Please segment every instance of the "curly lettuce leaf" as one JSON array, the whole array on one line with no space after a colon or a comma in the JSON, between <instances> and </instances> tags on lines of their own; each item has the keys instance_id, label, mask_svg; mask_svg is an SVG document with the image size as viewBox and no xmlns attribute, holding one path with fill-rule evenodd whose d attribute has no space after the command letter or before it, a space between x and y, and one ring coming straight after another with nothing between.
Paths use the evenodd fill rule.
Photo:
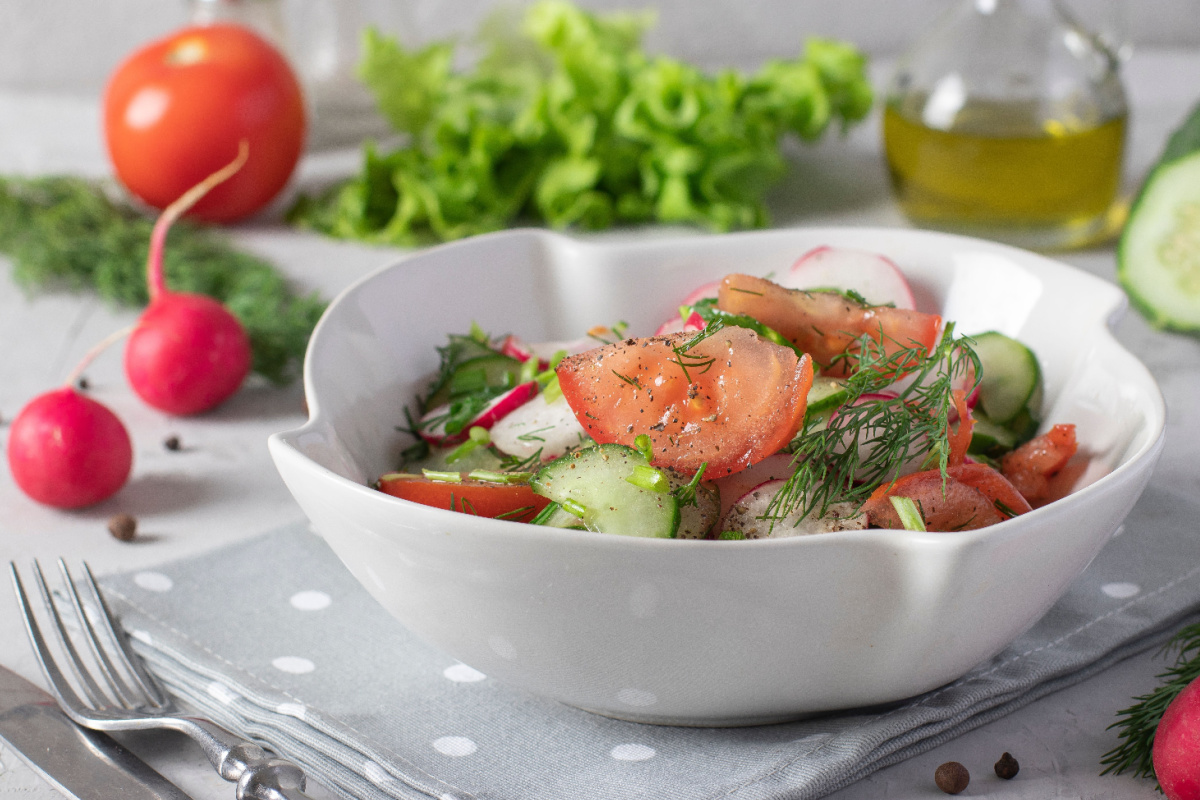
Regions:
<instances>
[{"instance_id":1,"label":"curly lettuce leaf","mask_svg":"<svg viewBox=\"0 0 1200 800\"><path fill-rule=\"evenodd\" d=\"M360 74L388 121L406 138L403 147L384 155L368 144L360 174L322 196L301 198L288 217L294 222L335 236L404 245L459 238L534 218L556 228L575 226L589 229L652 221L693 224L720 231L768 224L765 192L787 172L779 146L787 134L814 141L836 122L843 129L866 116L874 100L863 55L848 43L811 38L800 57L772 61L750 76L729 69L710 75L678 59L646 54L641 37L653 23L652 14L591 14L564 0L538 0L519 19L495 17L483 27L484 49L472 69L454 72L455 48L443 42L412 50L372 30L366 33Z\"/></svg>"}]
</instances>

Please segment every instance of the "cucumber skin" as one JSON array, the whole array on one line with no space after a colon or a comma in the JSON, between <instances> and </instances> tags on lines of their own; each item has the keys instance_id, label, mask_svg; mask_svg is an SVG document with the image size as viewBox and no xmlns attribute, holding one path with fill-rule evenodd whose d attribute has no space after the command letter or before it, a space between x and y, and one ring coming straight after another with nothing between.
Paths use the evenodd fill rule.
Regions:
<instances>
[{"instance_id":1,"label":"cucumber skin","mask_svg":"<svg viewBox=\"0 0 1200 800\"><path fill-rule=\"evenodd\" d=\"M1148 174L1129 212L1128 219L1117 248L1117 279L1128 296L1132 306L1156 329L1196 335L1200 332L1200 310L1195 321L1180 321L1163 313L1157 306L1143 296L1131 274L1133 257L1131 252L1138 227L1139 213L1143 208L1157 181L1166 172L1186 161L1200 158L1200 103L1192 109L1181 126L1172 134L1159 160Z\"/></svg>"}]
</instances>

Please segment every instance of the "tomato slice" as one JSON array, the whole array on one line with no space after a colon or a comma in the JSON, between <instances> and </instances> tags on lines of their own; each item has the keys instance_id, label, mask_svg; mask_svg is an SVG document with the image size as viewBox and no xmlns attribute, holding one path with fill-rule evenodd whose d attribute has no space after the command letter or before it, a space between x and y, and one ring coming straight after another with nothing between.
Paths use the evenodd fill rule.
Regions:
<instances>
[{"instance_id":1,"label":"tomato slice","mask_svg":"<svg viewBox=\"0 0 1200 800\"><path fill-rule=\"evenodd\" d=\"M986 494L976 487L949 477L943 482L940 470L928 470L907 475L890 484L881 485L864 504L863 510L872 526L895 529L904 528L889 498L893 496L910 498L917 506L924 520L927 530L943 532L976 529L998 523L1005 518Z\"/></svg>"},{"instance_id":2,"label":"tomato slice","mask_svg":"<svg viewBox=\"0 0 1200 800\"><path fill-rule=\"evenodd\" d=\"M1036 505L1051 497L1051 479L1063 469L1075 454L1078 448L1074 424L1057 424L1045 433L1035 437L1002 458L1001 471L1030 503Z\"/></svg>"},{"instance_id":3,"label":"tomato slice","mask_svg":"<svg viewBox=\"0 0 1200 800\"><path fill-rule=\"evenodd\" d=\"M881 345L888 356L917 345L926 353L937 344L941 329L941 316L887 306L863 306L835 291L790 290L763 278L741 274L732 274L724 277L719 291L718 308L731 313L751 316L779 333L813 358L826 376L845 377L854 370L854 359L835 358L844 353L854 353L860 336L867 335Z\"/></svg>"},{"instance_id":4,"label":"tomato slice","mask_svg":"<svg viewBox=\"0 0 1200 800\"><path fill-rule=\"evenodd\" d=\"M469 480L465 478L460 482L436 481L409 475L385 475L376 483L379 490L396 497L429 506L492 518L502 518L520 522L528 522L549 503L548 499L535 494L527 484L508 484Z\"/></svg>"},{"instance_id":5,"label":"tomato slice","mask_svg":"<svg viewBox=\"0 0 1200 800\"><path fill-rule=\"evenodd\" d=\"M899 517L889 499L893 496L906 497L914 501L920 509L928 531L947 531L968 530L988 526L1031 510L1030 506L1012 484L997 471L982 463L965 463L948 468L944 484L940 470L929 470L905 475L893 483L880 486L862 507L872 525L888 528L901 528Z\"/></svg>"},{"instance_id":6,"label":"tomato slice","mask_svg":"<svg viewBox=\"0 0 1200 800\"><path fill-rule=\"evenodd\" d=\"M777 452L788 443L802 424L813 373L811 359L763 339L748 329L733 327L720 330L683 351L699 334L688 332L618 342L564 359L556 370L563 393L581 425L598 443L617 443L633 446L638 435L648 435L653 445L652 463L692 474L707 462L706 477L715 478L735 473Z\"/></svg>"}]
</instances>

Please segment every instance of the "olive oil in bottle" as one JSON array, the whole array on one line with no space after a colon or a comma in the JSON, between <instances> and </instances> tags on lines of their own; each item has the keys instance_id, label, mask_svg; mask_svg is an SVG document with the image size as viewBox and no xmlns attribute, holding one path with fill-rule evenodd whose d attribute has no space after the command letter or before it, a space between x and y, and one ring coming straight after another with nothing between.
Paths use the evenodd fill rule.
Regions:
<instances>
[{"instance_id":1,"label":"olive oil in bottle","mask_svg":"<svg viewBox=\"0 0 1200 800\"><path fill-rule=\"evenodd\" d=\"M987 101L975 99L960 108L947 129L934 128L905 113L902 104L892 102L884 110L884 145L894 191L904 213L918 225L956 230L1013 241L1027 246L1048 248L1078 246L1113 233L1124 217L1116 202L1120 181L1126 121L1124 114L1091 124L1070 119L1044 120L1035 104L1017 101Z\"/></svg>"}]
</instances>

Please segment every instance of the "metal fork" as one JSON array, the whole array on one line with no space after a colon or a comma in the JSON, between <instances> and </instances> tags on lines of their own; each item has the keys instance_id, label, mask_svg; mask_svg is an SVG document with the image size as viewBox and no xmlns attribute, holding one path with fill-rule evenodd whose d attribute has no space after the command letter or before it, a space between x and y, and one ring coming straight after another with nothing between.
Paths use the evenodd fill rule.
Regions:
<instances>
[{"instance_id":1,"label":"metal fork","mask_svg":"<svg viewBox=\"0 0 1200 800\"><path fill-rule=\"evenodd\" d=\"M54 600L38 562L33 563L34 581L61 656L57 658L43 634L15 564L10 562L12 580L33 649L54 696L67 716L81 726L102 731L169 729L185 733L197 742L221 777L236 784L237 800L307 800L303 770L288 760L269 755L264 749L233 734L209 720L182 714L143 666L105 602L90 569L83 563L83 575L78 584L63 560L58 560L64 598ZM80 639L86 644L87 660L75 644ZM74 680L60 666L64 661Z\"/></svg>"}]
</instances>

